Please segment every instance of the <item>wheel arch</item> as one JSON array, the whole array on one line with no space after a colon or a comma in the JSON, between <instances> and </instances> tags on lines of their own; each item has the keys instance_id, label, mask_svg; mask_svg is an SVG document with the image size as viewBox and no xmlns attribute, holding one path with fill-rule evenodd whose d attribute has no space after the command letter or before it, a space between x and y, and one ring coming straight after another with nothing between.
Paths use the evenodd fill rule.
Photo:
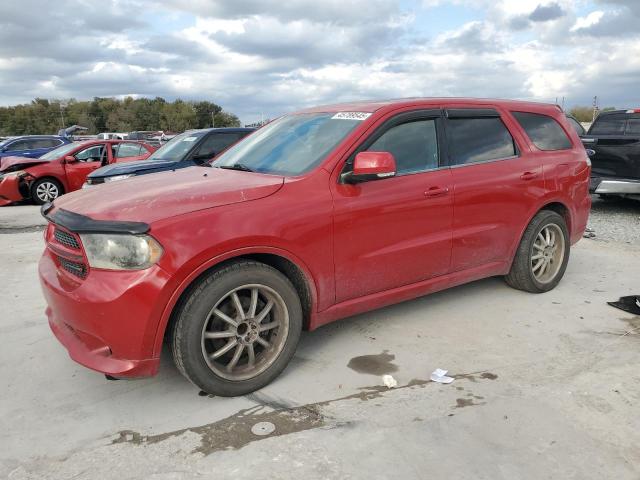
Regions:
<instances>
[{"instance_id":1,"label":"wheel arch","mask_svg":"<svg viewBox=\"0 0 640 480\"><path fill-rule=\"evenodd\" d=\"M159 322L156 333L153 352L154 356L159 356L161 351L163 341L170 337L177 313L191 291L197 284L199 280L213 271L231 263L243 260L251 260L260 262L275 268L291 281L300 298L303 312L303 329L313 329L313 318L317 303L317 292L315 283L309 270L302 261L288 252L277 249L267 247L260 249L243 249L219 256L205 263L186 277L173 292Z\"/></svg>"},{"instance_id":2,"label":"wheel arch","mask_svg":"<svg viewBox=\"0 0 640 480\"><path fill-rule=\"evenodd\" d=\"M564 201L557 199L549 199L531 213L522 227L516 240L512 246L509 258L509 269L510 269L515 257L515 253L522 239L527 227L538 213L544 210L548 210L553 211L561 215L565 220L570 238L571 236L572 220L571 211Z\"/></svg>"}]
</instances>

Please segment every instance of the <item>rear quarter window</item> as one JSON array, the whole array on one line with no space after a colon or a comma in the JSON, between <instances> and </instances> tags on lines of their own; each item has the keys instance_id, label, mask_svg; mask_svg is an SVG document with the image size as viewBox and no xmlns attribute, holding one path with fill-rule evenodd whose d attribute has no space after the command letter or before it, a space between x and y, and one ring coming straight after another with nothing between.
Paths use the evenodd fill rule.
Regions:
<instances>
[{"instance_id":1,"label":"rear quarter window","mask_svg":"<svg viewBox=\"0 0 640 480\"><path fill-rule=\"evenodd\" d=\"M511 112L516 119L525 131L527 135L538 149L548 151L571 149L572 145L571 141L565 132L557 121L549 116L541 114L525 112Z\"/></svg>"}]
</instances>

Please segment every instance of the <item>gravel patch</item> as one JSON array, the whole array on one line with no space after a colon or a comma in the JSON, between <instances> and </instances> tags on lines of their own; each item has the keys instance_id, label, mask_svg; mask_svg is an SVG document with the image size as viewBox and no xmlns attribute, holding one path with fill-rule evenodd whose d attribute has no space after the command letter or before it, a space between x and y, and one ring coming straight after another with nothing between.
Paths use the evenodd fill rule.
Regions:
<instances>
[{"instance_id":1,"label":"gravel patch","mask_svg":"<svg viewBox=\"0 0 640 480\"><path fill-rule=\"evenodd\" d=\"M605 200L601 199L596 194L591 197L593 202L588 224L588 229L592 230L595 235L594 240L598 241L623 243L640 245L640 201L620 198L613 198Z\"/></svg>"}]
</instances>

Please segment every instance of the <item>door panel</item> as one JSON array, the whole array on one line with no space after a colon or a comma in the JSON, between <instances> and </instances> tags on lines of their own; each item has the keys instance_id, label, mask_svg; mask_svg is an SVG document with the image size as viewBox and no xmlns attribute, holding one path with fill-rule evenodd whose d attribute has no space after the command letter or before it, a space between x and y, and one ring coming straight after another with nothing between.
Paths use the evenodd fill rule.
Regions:
<instances>
[{"instance_id":1,"label":"door panel","mask_svg":"<svg viewBox=\"0 0 640 480\"><path fill-rule=\"evenodd\" d=\"M67 182L69 186L69 191L77 190L81 188L87 177L90 173L104 165L108 162L108 150L105 144L92 145L92 146L80 151L75 154L76 161L72 163L65 163L65 171L67 178Z\"/></svg>"},{"instance_id":2,"label":"door panel","mask_svg":"<svg viewBox=\"0 0 640 480\"><path fill-rule=\"evenodd\" d=\"M449 269L451 248L451 224L453 212L451 173L449 169L445 169L353 185L339 185L334 196L334 222L336 285L336 298L338 302L417 282L447 273ZM442 189L441 195L429 195L429 191L436 188Z\"/></svg>"},{"instance_id":3,"label":"door panel","mask_svg":"<svg viewBox=\"0 0 640 480\"><path fill-rule=\"evenodd\" d=\"M544 193L544 180L541 160L530 152L529 147L513 126L509 128L511 120L500 115L499 111L488 109L480 110L481 114L476 115L473 109L456 110L456 117L450 116L446 123L446 128L455 198L453 228L451 271L459 271L494 262L508 261L514 241L518 236L534 205Z\"/></svg>"}]
</instances>

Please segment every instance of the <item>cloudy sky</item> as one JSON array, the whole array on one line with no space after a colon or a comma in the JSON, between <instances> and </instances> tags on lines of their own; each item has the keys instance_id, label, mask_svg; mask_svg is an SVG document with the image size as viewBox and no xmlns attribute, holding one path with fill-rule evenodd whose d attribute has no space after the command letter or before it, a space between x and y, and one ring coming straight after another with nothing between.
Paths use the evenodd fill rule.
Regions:
<instances>
[{"instance_id":1,"label":"cloudy sky","mask_svg":"<svg viewBox=\"0 0 640 480\"><path fill-rule=\"evenodd\" d=\"M640 107L640 0L430 0L402 1L366 0L166 0L159 2L143 0L55 0L13 0L0 2L0 105L28 102L35 97L89 99L93 97L127 95L212 100L249 122L311 105L356 99L419 96L465 96L533 99L552 102L565 96L567 106L591 104L594 94L599 96L602 106Z\"/></svg>"}]
</instances>

